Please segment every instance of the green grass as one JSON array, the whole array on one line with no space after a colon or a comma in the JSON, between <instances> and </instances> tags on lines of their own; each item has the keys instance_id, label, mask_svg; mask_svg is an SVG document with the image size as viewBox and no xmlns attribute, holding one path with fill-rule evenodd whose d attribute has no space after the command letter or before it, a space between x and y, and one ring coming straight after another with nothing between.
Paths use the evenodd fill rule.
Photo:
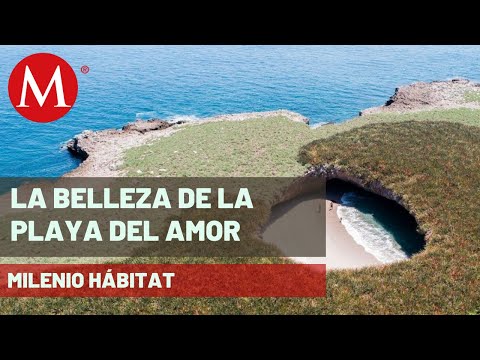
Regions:
<instances>
[{"instance_id":1,"label":"green grass","mask_svg":"<svg viewBox=\"0 0 480 360\"><path fill-rule=\"evenodd\" d=\"M480 103L480 92L468 91L464 93L464 98L466 102L473 102Z\"/></svg>"},{"instance_id":2,"label":"green grass","mask_svg":"<svg viewBox=\"0 0 480 360\"><path fill-rule=\"evenodd\" d=\"M138 169L145 176L289 176L300 174L305 169L295 159L292 153L292 149L298 148L305 143L305 139L314 139L314 135L306 124L292 122L284 117L267 119L261 119L245 121L219 122L208 123L203 125L185 127L171 136L141 147L135 148L126 152L124 168L130 176L139 176Z\"/></svg>"},{"instance_id":3,"label":"green grass","mask_svg":"<svg viewBox=\"0 0 480 360\"><path fill-rule=\"evenodd\" d=\"M343 297L340 308L349 304L349 311L372 312L467 313L475 311L480 301L480 226L480 128L445 122L409 122L386 124L374 124L333 136L326 140L316 140L302 149L299 156L302 163L336 167L361 179L366 183L377 181L402 196L410 212L414 214L423 230L431 234L425 250L410 261L392 265L379 269L370 269L350 273L336 273L330 280L330 291L332 283L339 286L350 280L368 301L363 303L361 299L348 296ZM338 302L335 296L331 301ZM368 293L369 288L375 291Z\"/></svg>"},{"instance_id":4,"label":"green grass","mask_svg":"<svg viewBox=\"0 0 480 360\"><path fill-rule=\"evenodd\" d=\"M408 114L379 114L361 117L336 125L323 126L312 130L305 124L294 122L282 117L231 122L214 122L201 125L184 127L170 137L162 138L146 145L131 149L125 152L123 169L127 176L275 176L298 176L303 174L306 167L297 162L298 149L308 142L370 124L411 121L447 121L480 126L480 110L460 109L423 112Z\"/></svg>"},{"instance_id":5,"label":"green grass","mask_svg":"<svg viewBox=\"0 0 480 360\"><path fill-rule=\"evenodd\" d=\"M244 298L222 299L197 298L147 299L115 298L77 299L68 298L40 299L0 299L0 313L33 314L255 314L442 313L477 313L480 308L480 268L479 220L480 132L480 110L457 109L407 114L379 114L357 118L339 125L329 125L312 130L308 126L282 118L256 119L240 122L219 122L181 128L173 135L127 151L123 169L128 176L301 176L309 164L331 163L367 177L377 178L402 195L425 229L432 229L433 234L424 252L417 255L410 261L377 268L329 272L327 282L327 299L256 299ZM122 261L127 263L183 262L187 263L250 262L270 263L285 261L277 258L132 258ZM302 162L298 162L299 150L308 143L312 144L302 152Z\"/></svg>"}]
</instances>

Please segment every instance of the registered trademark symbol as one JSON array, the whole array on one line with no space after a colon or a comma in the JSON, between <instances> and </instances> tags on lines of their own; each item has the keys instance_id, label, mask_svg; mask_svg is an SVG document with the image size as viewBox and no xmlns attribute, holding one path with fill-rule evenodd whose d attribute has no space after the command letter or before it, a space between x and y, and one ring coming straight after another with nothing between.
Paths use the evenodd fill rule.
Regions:
<instances>
[{"instance_id":1,"label":"registered trademark symbol","mask_svg":"<svg viewBox=\"0 0 480 360\"><path fill-rule=\"evenodd\" d=\"M81 71L83 74L87 74L90 70L88 66L85 65L81 67Z\"/></svg>"}]
</instances>

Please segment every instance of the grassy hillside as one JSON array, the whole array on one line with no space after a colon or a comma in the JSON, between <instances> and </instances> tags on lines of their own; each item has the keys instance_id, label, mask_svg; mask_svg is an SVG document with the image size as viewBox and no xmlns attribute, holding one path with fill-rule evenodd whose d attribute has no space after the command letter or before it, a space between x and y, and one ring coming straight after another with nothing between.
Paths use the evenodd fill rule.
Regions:
<instances>
[{"instance_id":1,"label":"grassy hillside","mask_svg":"<svg viewBox=\"0 0 480 360\"><path fill-rule=\"evenodd\" d=\"M411 210L415 212L423 227L433 231L425 252L417 255L410 261L377 268L329 272L327 282L327 299L255 299L245 298L223 299L131 299L127 298L89 299L0 299L0 313L37 313L160 314L164 313L189 314L258 314L393 313L473 313L480 308L480 238L479 234L480 128L471 125L480 125L480 111L462 109L401 115L381 114L360 118L337 125L329 125L313 130L301 123L294 123L284 118L260 119L241 122L221 122L185 127L170 137L125 152L124 171L130 176L282 176L303 175L308 163L317 164L324 163L335 164L370 179L376 178L403 195ZM169 260L181 262L240 262L246 259L187 258ZM125 262L162 262L167 259L131 258ZM254 258L246 261L265 263L284 260L270 258ZM302 147L300 163L298 156Z\"/></svg>"},{"instance_id":2,"label":"grassy hillside","mask_svg":"<svg viewBox=\"0 0 480 360\"><path fill-rule=\"evenodd\" d=\"M171 136L137 148L126 151L124 168L130 176L139 176L138 170L144 176L289 176L301 174L305 168L297 162L294 155L296 149L315 138L314 132L305 124L292 121L282 117L276 117L267 119L256 119L244 121L215 122L194 126L187 126Z\"/></svg>"},{"instance_id":3,"label":"grassy hillside","mask_svg":"<svg viewBox=\"0 0 480 360\"><path fill-rule=\"evenodd\" d=\"M432 232L425 251L407 262L385 267L381 270L360 271L350 276L360 288L367 289L367 284L376 290L368 295L369 306L378 310L408 312L408 308L422 312L472 312L480 303L480 238L479 234L480 212L480 128L444 122L418 122L410 121L396 124L374 124L333 136L326 140L316 140L302 149L300 158L303 163L332 165L358 177L367 182L377 180L403 197L410 210L414 214L424 230ZM354 307L360 306L350 299L344 299Z\"/></svg>"},{"instance_id":4,"label":"grassy hillside","mask_svg":"<svg viewBox=\"0 0 480 360\"><path fill-rule=\"evenodd\" d=\"M420 121L447 121L480 126L480 110L454 109L439 111L421 112L401 115L395 114L379 114L356 118L338 125L328 125L313 129L302 123L294 122L282 117L263 119L255 119L239 122L216 122L195 126L186 126L170 137L162 138L149 144L128 150L125 154L123 169L128 176L296 176L304 173L306 167L297 162L297 155L300 147L316 139L323 138L369 124L378 123L403 122L411 120Z\"/></svg>"}]
</instances>

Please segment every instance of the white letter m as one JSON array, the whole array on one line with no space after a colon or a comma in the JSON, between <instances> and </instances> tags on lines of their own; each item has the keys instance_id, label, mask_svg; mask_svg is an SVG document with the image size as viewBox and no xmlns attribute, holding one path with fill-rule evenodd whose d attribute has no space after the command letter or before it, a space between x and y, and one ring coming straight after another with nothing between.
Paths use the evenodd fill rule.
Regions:
<instances>
[{"instance_id":1,"label":"white letter m","mask_svg":"<svg viewBox=\"0 0 480 360\"><path fill-rule=\"evenodd\" d=\"M27 64L25 71L20 103L17 107L23 108L30 107L25 104L26 99L27 87L29 85L40 107L43 107L45 101L48 96L53 85L55 83L56 92L57 96L57 104L53 107L70 107L72 106L66 105L64 95L63 86L60 68L60 65L58 65L43 95L42 94L35 79L32 74L28 65Z\"/></svg>"}]
</instances>

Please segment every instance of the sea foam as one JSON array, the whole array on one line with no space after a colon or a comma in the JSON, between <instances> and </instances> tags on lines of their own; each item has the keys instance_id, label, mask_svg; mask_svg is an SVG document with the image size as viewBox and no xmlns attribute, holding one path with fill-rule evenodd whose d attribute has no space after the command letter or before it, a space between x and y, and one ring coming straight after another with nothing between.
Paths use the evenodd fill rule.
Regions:
<instances>
[{"instance_id":1,"label":"sea foam","mask_svg":"<svg viewBox=\"0 0 480 360\"><path fill-rule=\"evenodd\" d=\"M140 112L136 113L136 119L145 120L155 119L158 118L173 122L184 121L188 122L204 120L201 118L195 115L176 115L162 116L156 111L147 111L145 112Z\"/></svg>"},{"instance_id":2,"label":"sea foam","mask_svg":"<svg viewBox=\"0 0 480 360\"><path fill-rule=\"evenodd\" d=\"M353 206L358 199L358 195L352 192L348 192L343 195L341 199L342 204L337 207L337 214L348 232L358 244L362 246L366 251L383 263L388 263L408 259L407 255L401 248L390 233L374 221L372 216L361 212Z\"/></svg>"},{"instance_id":3,"label":"sea foam","mask_svg":"<svg viewBox=\"0 0 480 360\"><path fill-rule=\"evenodd\" d=\"M137 112L135 118L137 119L146 120L160 117L156 111L146 111L144 112Z\"/></svg>"},{"instance_id":4,"label":"sea foam","mask_svg":"<svg viewBox=\"0 0 480 360\"><path fill-rule=\"evenodd\" d=\"M194 121L199 121L203 120L202 118L198 117L195 115L174 115L166 118L166 120L174 122L181 121L191 122Z\"/></svg>"}]
</instances>

